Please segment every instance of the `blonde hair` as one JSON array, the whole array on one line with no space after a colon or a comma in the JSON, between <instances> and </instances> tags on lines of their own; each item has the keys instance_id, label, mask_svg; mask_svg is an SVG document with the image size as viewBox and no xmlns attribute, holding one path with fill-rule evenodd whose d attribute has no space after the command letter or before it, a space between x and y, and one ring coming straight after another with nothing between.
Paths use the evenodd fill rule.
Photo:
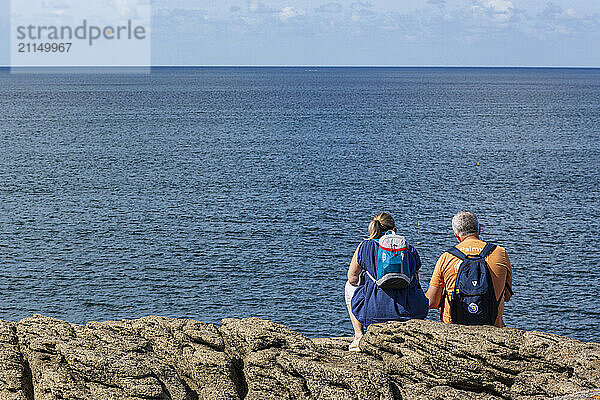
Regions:
<instances>
[{"instance_id":1,"label":"blonde hair","mask_svg":"<svg viewBox=\"0 0 600 400\"><path fill-rule=\"evenodd\" d=\"M383 235L386 232L395 228L395 223L393 218L390 213L385 212L381 212L373 217L373 218L369 225L368 230L370 239L377 239Z\"/></svg>"}]
</instances>

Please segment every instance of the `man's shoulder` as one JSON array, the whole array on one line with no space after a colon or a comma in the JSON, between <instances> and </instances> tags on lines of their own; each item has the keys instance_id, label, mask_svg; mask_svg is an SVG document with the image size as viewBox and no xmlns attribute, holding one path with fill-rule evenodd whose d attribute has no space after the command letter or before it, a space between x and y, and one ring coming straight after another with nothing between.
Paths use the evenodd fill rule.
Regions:
<instances>
[{"instance_id":1,"label":"man's shoulder","mask_svg":"<svg viewBox=\"0 0 600 400\"><path fill-rule=\"evenodd\" d=\"M496 247L493 251L488 258L488 262L491 267L500 266L498 267L510 268L510 263L508 253L505 248L497 244Z\"/></svg>"},{"instance_id":2,"label":"man's shoulder","mask_svg":"<svg viewBox=\"0 0 600 400\"><path fill-rule=\"evenodd\" d=\"M447 251L449 250L446 250L440 255L436 264L436 266L438 266L440 267L445 265L455 257Z\"/></svg>"},{"instance_id":3,"label":"man's shoulder","mask_svg":"<svg viewBox=\"0 0 600 400\"><path fill-rule=\"evenodd\" d=\"M497 254L506 255L508 254L507 249L506 251L505 247L501 246L497 244L496 243L496 248L494 250L492 254L497 253Z\"/></svg>"}]
</instances>

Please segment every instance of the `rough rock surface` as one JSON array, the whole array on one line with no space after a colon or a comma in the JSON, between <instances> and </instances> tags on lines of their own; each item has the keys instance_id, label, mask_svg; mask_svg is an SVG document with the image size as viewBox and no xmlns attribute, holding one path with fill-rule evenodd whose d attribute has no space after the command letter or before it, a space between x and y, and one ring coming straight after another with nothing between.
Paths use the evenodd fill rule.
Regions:
<instances>
[{"instance_id":1,"label":"rough rock surface","mask_svg":"<svg viewBox=\"0 0 600 400\"><path fill-rule=\"evenodd\" d=\"M591 389L593 390L588 390L583 392L557 397L556 397L552 400L600 400L600 389Z\"/></svg>"},{"instance_id":2,"label":"rough rock surface","mask_svg":"<svg viewBox=\"0 0 600 400\"><path fill-rule=\"evenodd\" d=\"M598 387L600 378L600 344L586 343L555 335L524 331L508 328L500 329L492 327L467 327L455 325L444 325L427 321L412 321L404 324L395 322L372 326L361 342L361 347L367 353L383 361L390 377L401 384L405 398L412 398L420 390L425 398L482 398L535 399L553 397L579 392L584 389Z\"/></svg>"},{"instance_id":3,"label":"rough rock surface","mask_svg":"<svg viewBox=\"0 0 600 400\"><path fill-rule=\"evenodd\" d=\"M223 320L222 327L190 320L147 317L136 320L93 322L81 326L42 316L36 316L16 322L0 321L0 400L109 399L175 399L179 400L226 399L445 399L600 399L600 376L600 344L582 342L554 335L503 328L454 326L431 321L392 322L371 327L360 342L361 353L346 352L350 338L309 339L284 326L256 318Z\"/></svg>"}]
</instances>

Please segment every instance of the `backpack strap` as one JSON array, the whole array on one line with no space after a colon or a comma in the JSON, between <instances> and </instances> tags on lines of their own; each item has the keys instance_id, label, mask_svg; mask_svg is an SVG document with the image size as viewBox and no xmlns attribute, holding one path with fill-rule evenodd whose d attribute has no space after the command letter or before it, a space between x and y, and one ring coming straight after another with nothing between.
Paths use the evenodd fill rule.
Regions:
<instances>
[{"instance_id":1,"label":"backpack strap","mask_svg":"<svg viewBox=\"0 0 600 400\"><path fill-rule=\"evenodd\" d=\"M487 243L480 253L479 255L481 258L485 258L490 255L497 246L494 244Z\"/></svg>"},{"instance_id":2,"label":"backpack strap","mask_svg":"<svg viewBox=\"0 0 600 400\"><path fill-rule=\"evenodd\" d=\"M468 257L462 252L455 247L451 247L451 248L447 250L447 252L463 261Z\"/></svg>"}]
</instances>

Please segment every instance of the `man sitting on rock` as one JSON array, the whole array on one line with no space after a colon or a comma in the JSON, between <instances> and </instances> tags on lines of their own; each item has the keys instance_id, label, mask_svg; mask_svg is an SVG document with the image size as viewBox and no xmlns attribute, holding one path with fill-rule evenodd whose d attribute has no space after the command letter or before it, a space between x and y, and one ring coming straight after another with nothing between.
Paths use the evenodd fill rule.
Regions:
<instances>
[{"instance_id":1,"label":"man sitting on rock","mask_svg":"<svg viewBox=\"0 0 600 400\"><path fill-rule=\"evenodd\" d=\"M450 295L454 292L457 275L462 260L449 252L445 252L440 256L435 267L426 295L429 300L429 309L442 307L441 314L442 321L446 323L453 323L451 309ZM483 254L489 268L493 289L498 310L494 325L498 327L504 327L502 316L504 308L504 301L509 301L512 293L512 268L506 250L500 246L496 246L487 257ZM452 226L455 236L459 243L454 247L460 251L449 250L464 258L479 255L485 249L486 243L479 239L480 228L477 218L471 211L461 211L452 218ZM475 313L479 310L477 304L467 304L467 313ZM473 286L478 285L477 281L473 279ZM494 321L493 317L489 320Z\"/></svg>"}]
</instances>

